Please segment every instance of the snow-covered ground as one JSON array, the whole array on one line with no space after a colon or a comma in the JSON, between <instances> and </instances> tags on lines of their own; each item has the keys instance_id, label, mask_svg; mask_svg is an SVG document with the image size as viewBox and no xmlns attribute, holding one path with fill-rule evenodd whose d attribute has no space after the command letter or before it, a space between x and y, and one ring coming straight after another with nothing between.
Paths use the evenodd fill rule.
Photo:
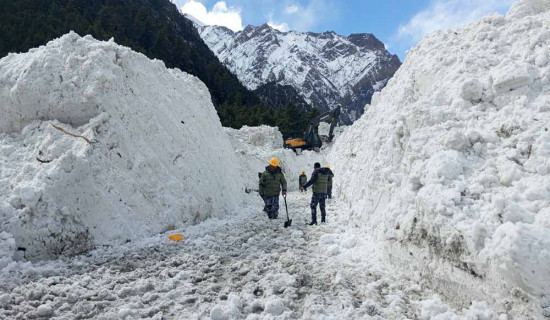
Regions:
<instances>
[{"instance_id":1,"label":"snow-covered ground","mask_svg":"<svg viewBox=\"0 0 550 320\"><path fill-rule=\"evenodd\" d=\"M483 303L474 303L470 309L456 314L441 302L414 273L404 276L389 272L374 257L360 230L350 230L342 227L347 219L348 211L341 209L346 206L337 200L329 200L326 226L306 227L309 216L308 200L312 193L302 194L294 191L288 195L289 210L294 223L291 228L283 228L283 219L270 222L261 210L261 200L251 196L239 215L226 220L211 219L198 225L175 231L183 233L184 241L177 243L168 241L168 233L141 239L122 245L95 250L86 255L50 262L22 265L13 270L3 269L0 280L0 319L137 319L141 318L160 319L414 319L469 319L490 320L493 312Z\"/></svg>"},{"instance_id":2,"label":"snow-covered ground","mask_svg":"<svg viewBox=\"0 0 550 320\"><path fill-rule=\"evenodd\" d=\"M550 58L550 0L524 0L516 4L507 16L492 15L466 27L437 32L428 36L408 54L407 60L382 92L374 97L364 116L343 134L334 145L328 158L336 173L336 193L350 205L350 227L360 226L387 263L403 270L416 270L450 301L458 305L468 305L473 298L487 300L499 310L507 310L512 319L521 319L550 317Z\"/></svg>"}]
</instances>

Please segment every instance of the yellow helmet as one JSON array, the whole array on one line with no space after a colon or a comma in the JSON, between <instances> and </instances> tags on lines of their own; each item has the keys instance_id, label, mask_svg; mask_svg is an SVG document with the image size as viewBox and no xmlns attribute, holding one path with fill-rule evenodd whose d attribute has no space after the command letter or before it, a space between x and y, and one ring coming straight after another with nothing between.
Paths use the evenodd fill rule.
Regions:
<instances>
[{"instance_id":1,"label":"yellow helmet","mask_svg":"<svg viewBox=\"0 0 550 320\"><path fill-rule=\"evenodd\" d=\"M302 169L301 174L305 174L306 172L307 171L303 170Z\"/></svg>"},{"instance_id":2,"label":"yellow helmet","mask_svg":"<svg viewBox=\"0 0 550 320\"><path fill-rule=\"evenodd\" d=\"M269 163L270 165L275 167L279 165L279 161L278 158L274 157L270 159Z\"/></svg>"},{"instance_id":3,"label":"yellow helmet","mask_svg":"<svg viewBox=\"0 0 550 320\"><path fill-rule=\"evenodd\" d=\"M330 169L330 165L327 165L326 168Z\"/></svg>"}]
</instances>

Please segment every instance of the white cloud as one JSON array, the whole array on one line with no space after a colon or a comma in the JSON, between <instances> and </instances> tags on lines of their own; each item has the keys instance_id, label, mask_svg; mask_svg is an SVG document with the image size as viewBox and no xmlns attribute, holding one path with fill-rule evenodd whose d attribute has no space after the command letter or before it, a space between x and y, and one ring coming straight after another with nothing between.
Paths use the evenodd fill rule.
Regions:
<instances>
[{"instance_id":1,"label":"white cloud","mask_svg":"<svg viewBox=\"0 0 550 320\"><path fill-rule=\"evenodd\" d=\"M213 7L211 11L208 11L206 7L202 3L195 0L189 0L181 7L181 12L192 16L201 22L207 25L213 25L224 26L234 31L243 30L241 14L240 10L232 7L228 7L225 1L218 1Z\"/></svg>"},{"instance_id":2,"label":"white cloud","mask_svg":"<svg viewBox=\"0 0 550 320\"><path fill-rule=\"evenodd\" d=\"M302 31L311 31L312 28L317 25L323 20L326 19L329 14L330 9L328 5L325 0L311 0L305 7L301 8L291 16L293 17L291 25L297 30Z\"/></svg>"},{"instance_id":3,"label":"white cloud","mask_svg":"<svg viewBox=\"0 0 550 320\"><path fill-rule=\"evenodd\" d=\"M289 28L288 24L283 22L284 23L276 23L272 21L267 22L267 24L272 28L278 30L282 32L286 32L290 29Z\"/></svg>"},{"instance_id":4,"label":"white cloud","mask_svg":"<svg viewBox=\"0 0 550 320\"><path fill-rule=\"evenodd\" d=\"M286 14L291 15L296 13L300 11L300 7L297 5L290 5L286 7L284 11Z\"/></svg>"},{"instance_id":5,"label":"white cloud","mask_svg":"<svg viewBox=\"0 0 550 320\"><path fill-rule=\"evenodd\" d=\"M429 6L415 15L410 21L400 27L397 36L403 39L410 39L416 43L426 34L434 31L458 26L477 21L484 16L488 14L500 11L507 11L515 0L432 0Z\"/></svg>"},{"instance_id":6,"label":"white cloud","mask_svg":"<svg viewBox=\"0 0 550 320\"><path fill-rule=\"evenodd\" d=\"M267 17L268 22L266 23L272 28L278 30L282 32L286 32L290 29L288 24L284 22L275 22L273 16L273 12L270 12Z\"/></svg>"},{"instance_id":7,"label":"white cloud","mask_svg":"<svg viewBox=\"0 0 550 320\"><path fill-rule=\"evenodd\" d=\"M284 32L289 30L306 31L304 32L311 31L317 26L329 19L334 18L337 14L337 9L331 0L311 0L303 1L300 5L294 0L276 0L282 3L280 5L274 4L275 8L268 13L265 17L271 27ZM275 3L277 1L273 0L271 1Z\"/></svg>"}]
</instances>

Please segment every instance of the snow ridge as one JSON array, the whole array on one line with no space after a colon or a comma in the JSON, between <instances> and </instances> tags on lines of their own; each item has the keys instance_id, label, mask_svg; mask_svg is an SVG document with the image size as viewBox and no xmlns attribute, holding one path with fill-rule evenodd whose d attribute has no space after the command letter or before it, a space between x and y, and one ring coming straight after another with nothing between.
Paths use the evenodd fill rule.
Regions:
<instances>
[{"instance_id":1,"label":"snow ridge","mask_svg":"<svg viewBox=\"0 0 550 320\"><path fill-rule=\"evenodd\" d=\"M518 2L507 17L493 15L466 27L439 32L426 36L417 47L409 52L406 62L382 92L375 95L365 114L337 140L328 158L336 173L335 190L348 201L352 211L350 225L360 225L380 249L380 255L396 266L418 270L429 283L443 292L448 299L459 304L467 304L473 300L486 300L513 319L550 317L550 267L550 126L550 1L527 0Z\"/></svg>"},{"instance_id":2,"label":"snow ridge","mask_svg":"<svg viewBox=\"0 0 550 320\"><path fill-rule=\"evenodd\" d=\"M330 110L340 103L344 108L344 121L350 123L357 119L363 112L364 105L369 102L373 92L381 89L401 64L397 56L389 54L382 43L371 34L354 34L347 37L331 32L319 33L281 32L265 24L257 27L249 25L243 30L236 33L224 27L214 26L197 26L199 33L205 42L216 55L249 89L254 90L261 86L271 82L293 86L309 104L324 111Z\"/></svg>"}]
</instances>

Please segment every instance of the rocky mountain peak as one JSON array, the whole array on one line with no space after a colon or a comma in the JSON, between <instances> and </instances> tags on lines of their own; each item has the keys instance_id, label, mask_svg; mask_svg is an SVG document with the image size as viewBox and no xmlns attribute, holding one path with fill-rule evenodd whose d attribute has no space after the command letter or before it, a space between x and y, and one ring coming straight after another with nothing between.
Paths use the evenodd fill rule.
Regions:
<instances>
[{"instance_id":1,"label":"rocky mountain peak","mask_svg":"<svg viewBox=\"0 0 550 320\"><path fill-rule=\"evenodd\" d=\"M366 33L360 33L358 34L352 34L347 37L348 40L355 45L366 49L373 50L385 50L385 45L372 34Z\"/></svg>"},{"instance_id":2,"label":"rocky mountain peak","mask_svg":"<svg viewBox=\"0 0 550 320\"><path fill-rule=\"evenodd\" d=\"M248 25L244 30L230 33L220 27L212 26L198 27L199 34L214 53L249 89L255 90L269 83L284 86L291 85L307 103L322 111L327 111L339 105L343 106L342 118L345 123L353 123L364 111L365 104L369 103L374 92L382 89L401 64L397 56L390 54L385 48L384 44L373 35L366 33L343 36L331 31L320 33L309 32L305 33L293 31L282 32L271 27L267 24L257 26Z\"/></svg>"}]
</instances>

